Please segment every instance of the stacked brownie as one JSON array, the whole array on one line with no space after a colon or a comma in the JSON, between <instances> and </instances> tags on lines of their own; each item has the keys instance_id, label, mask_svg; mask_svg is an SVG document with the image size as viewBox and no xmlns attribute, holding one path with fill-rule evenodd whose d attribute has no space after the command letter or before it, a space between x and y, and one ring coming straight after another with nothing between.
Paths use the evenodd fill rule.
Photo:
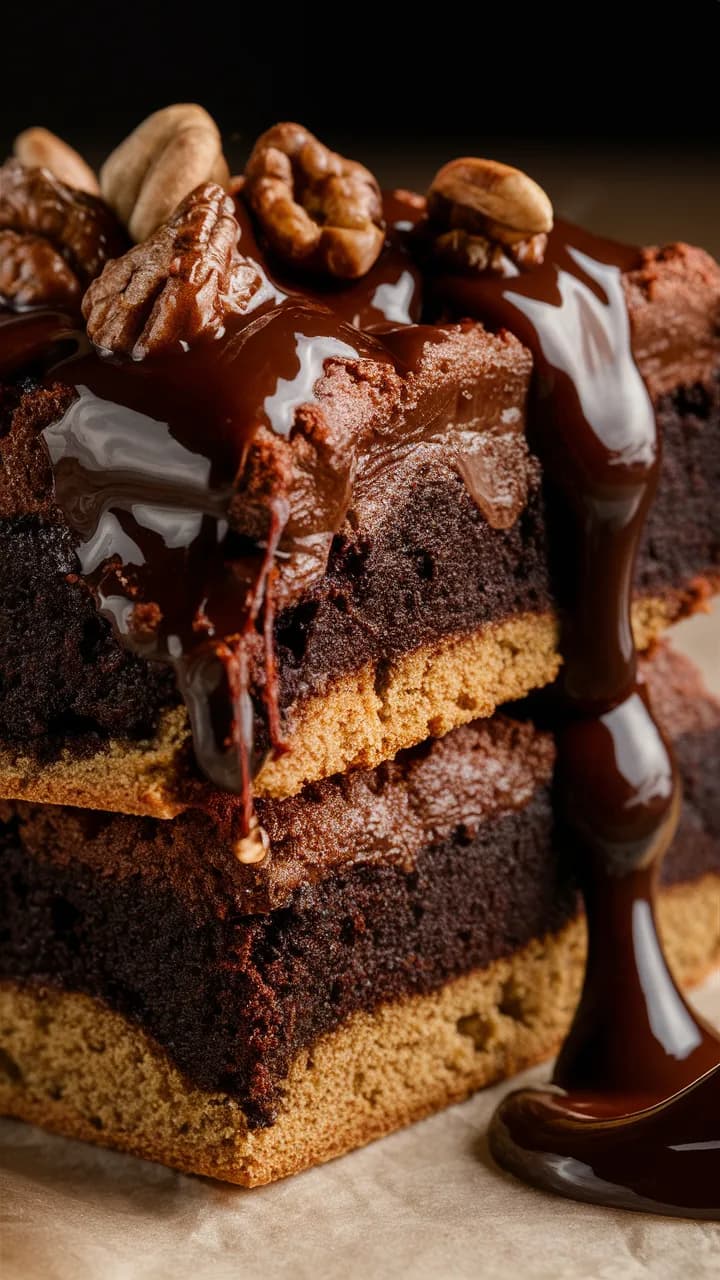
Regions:
<instances>
[{"instance_id":1,"label":"stacked brownie","mask_svg":"<svg viewBox=\"0 0 720 1280\"><path fill-rule=\"evenodd\" d=\"M469 248L454 231L428 237L436 204L402 191L381 198L368 171L329 152L298 126L278 126L256 144L243 181L227 182L213 125L198 108L176 107L150 118L105 165L101 196L62 181L59 144L40 170L26 149L0 172L0 246L7 311L0 321L0 582L0 840L0 1109L47 1127L251 1186L358 1146L553 1051L568 1024L583 971L583 922L552 809L553 696L517 703L553 682L560 667L558 619L567 585L562 530L528 431L533 360L514 335L467 320L444 285L448 256ZM633 626L644 650L720 583L720 269L698 249L645 250L624 280L635 356L664 431L663 474L636 571ZM643 668L686 785L682 821L663 875L662 921L671 957L686 982L704 974L720 949L720 711L689 666L662 646ZM516 243L500 239L484 269L521 268L562 233L537 223ZM193 150L184 187L177 179L177 138Z\"/></svg>"}]
</instances>

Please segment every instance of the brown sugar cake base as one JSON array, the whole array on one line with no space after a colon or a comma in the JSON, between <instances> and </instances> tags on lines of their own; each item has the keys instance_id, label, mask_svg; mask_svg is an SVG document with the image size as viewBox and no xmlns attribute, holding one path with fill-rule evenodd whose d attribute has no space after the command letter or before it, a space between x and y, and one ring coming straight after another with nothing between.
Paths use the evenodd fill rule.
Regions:
<instances>
[{"instance_id":1,"label":"brown sugar cake base","mask_svg":"<svg viewBox=\"0 0 720 1280\"><path fill-rule=\"evenodd\" d=\"M576 919L557 934L533 942L515 955L449 982L441 991L388 1004L372 1013L361 1012L298 1056L292 1065L278 1118L270 1128L250 1128L240 1105L225 1094L191 1087L149 1036L98 1001L83 995L3 984L0 989L0 1112L69 1136L138 1155L187 1172L203 1174L252 1188L329 1160L466 1098L474 1091L552 1055L567 1029L583 978L585 923ZM660 906L662 933L673 969L684 984L698 981L720 958L720 876L709 875L692 885L677 885L663 891Z\"/></svg>"},{"instance_id":2,"label":"brown sugar cake base","mask_svg":"<svg viewBox=\"0 0 720 1280\"><path fill-rule=\"evenodd\" d=\"M322 696L303 703L288 738L288 753L267 762L255 781L255 795L280 798L296 794L307 783L358 767L370 768L430 736L440 736L458 726L492 714L497 706L516 700L552 682L560 667L557 620L549 614L526 614L486 628L473 635L451 637L405 655L383 666L370 665L337 680ZM188 808L207 804L213 790L199 779L193 765L185 707L176 707L163 713L157 735L146 741L111 740L84 757L69 749L53 760L39 759L7 743L0 746L0 793L4 798L76 806L169 819ZM720 581L701 579L686 589L636 600L632 614L638 648L647 649L672 622L697 608Z\"/></svg>"}]
</instances>

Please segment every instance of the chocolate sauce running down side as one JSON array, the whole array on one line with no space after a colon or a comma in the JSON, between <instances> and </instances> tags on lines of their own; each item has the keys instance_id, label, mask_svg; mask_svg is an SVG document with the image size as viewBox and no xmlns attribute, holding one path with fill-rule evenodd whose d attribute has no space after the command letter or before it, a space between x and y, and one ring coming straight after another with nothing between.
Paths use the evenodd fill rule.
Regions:
<instances>
[{"instance_id":1,"label":"chocolate sauce running down side","mask_svg":"<svg viewBox=\"0 0 720 1280\"><path fill-rule=\"evenodd\" d=\"M720 1041L690 1010L669 973L655 925L654 896L657 873L676 826L681 795L671 752L652 714L646 689L638 681L631 623L631 591L638 544L657 480L661 449L652 404L633 358L622 273L638 266L639 253L561 224L553 232L542 268L508 277L444 278L437 283L439 296L457 312L512 331L533 351L536 364L534 431L547 473L566 504L564 555L575 563L563 631L563 722L558 735L558 813L585 898L590 950L581 1002L554 1074L557 1092L526 1090L507 1096L491 1123L490 1144L495 1160L521 1178L571 1197L637 1209L714 1218L720 1216Z\"/></svg>"}]
</instances>

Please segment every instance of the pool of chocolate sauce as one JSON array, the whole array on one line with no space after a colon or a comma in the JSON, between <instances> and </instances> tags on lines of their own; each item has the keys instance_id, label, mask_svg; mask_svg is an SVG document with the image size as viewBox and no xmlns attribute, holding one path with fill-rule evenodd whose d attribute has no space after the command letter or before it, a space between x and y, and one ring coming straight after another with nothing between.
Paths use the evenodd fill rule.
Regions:
<instances>
[{"instance_id":1,"label":"pool of chocolate sauce","mask_svg":"<svg viewBox=\"0 0 720 1280\"><path fill-rule=\"evenodd\" d=\"M543 267L519 274L438 279L437 294L453 311L514 332L534 353L535 381L531 422L537 450L564 505L562 531L564 556L572 563L571 594L563 624L562 722L558 729L557 809L562 832L584 894L589 930L589 955L581 1003L555 1069L554 1091L523 1090L504 1099L490 1126L490 1148L497 1162L525 1180L578 1199L687 1216L720 1218L720 1040L692 1013L668 971L655 925L654 894L658 869L676 828L680 797L673 756L653 716L647 691L639 679L630 620L631 588L636 552L657 481L661 447L651 402L634 361L622 274L638 264L639 252L560 223L552 233Z\"/></svg>"}]
</instances>

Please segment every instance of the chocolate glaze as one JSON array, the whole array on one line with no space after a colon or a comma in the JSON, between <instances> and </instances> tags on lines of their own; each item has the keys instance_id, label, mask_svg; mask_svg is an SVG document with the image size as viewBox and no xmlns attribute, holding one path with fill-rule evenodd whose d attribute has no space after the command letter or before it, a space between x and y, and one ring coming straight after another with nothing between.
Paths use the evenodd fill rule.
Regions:
<instances>
[{"instance_id":1,"label":"chocolate glaze","mask_svg":"<svg viewBox=\"0 0 720 1280\"><path fill-rule=\"evenodd\" d=\"M559 733L557 800L585 900L589 929L589 956L582 999L553 1077L565 1094L519 1093L506 1098L492 1122L489 1141L496 1159L521 1177L571 1196L637 1208L720 1217L720 1199L706 1184L711 1166L717 1168L720 1077L693 1083L720 1060L720 1042L686 1005L667 968L654 922L654 881L677 824L681 793L672 754L653 716L645 684L639 681L630 620L631 587L637 550L659 471L660 444L651 400L634 361L623 277L640 263L640 251L598 239L562 223L553 232L543 267L525 274L438 282L440 294L461 310L510 329L532 350L536 361L535 430L548 473L565 500L567 546L574 546L574 571L562 637L564 721ZM705 1132L702 1111L713 1090L715 1123Z\"/></svg>"},{"instance_id":2,"label":"chocolate glaze","mask_svg":"<svg viewBox=\"0 0 720 1280\"><path fill-rule=\"evenodd\" d=\"M346 507L354 457L313 475L313 509L294 513L273 488L232 523L234 484L261 432L288 437L301 407L312 405L326 363L347 361L402 375L420 363L428 344L442 341L443 331L412 326L420 308L419 279L404 255L404 218L394 215L386 253L364 282L340 293L281 279L269 263L258 309L211 345L201 346L162 367L162 360L129 367L102 361L56 316L21 317L7 337L5 373L41 363L48 379L64 378L78 393L65 415L43 433L55 473L56 499L79 539L82 571L128 648L175 664L189 707L199 756L212 779L244 796L244 826L249 823L249 782L254 766L247 664L252 648L266 647L264 695L270 742L280 746L271 631L275 584L282 558L326 547ZM704 1086L649 1117L632 1114L686 1083L720 1056L714 1038L693 1016L674 987L661 955L652 918L653 877L675 827L679 793L671 757L637 676L628 613L635 554L656 479L659 453L651 402L634 362L623 276L640 269L642 255L562 226L554 234L543 269L510 279L438 282L439 294L458 308L519 334L537 358L536 429L551 473L574 517L576 563L565 635L567 721L560 740L560 802L578 859L592 933L586 988L574 1029L559 1062L557 1079L572 1091L552 1108L573 1117L572 1141L581 1157L590 1119L613 1113L613 1131L662 1136L678 1117L685 1122ZM523 1106L509 1101L495 1128L505 1160L523 1162ZM484 496L491 511L503 506L473 463L458 467L472 493ZM647 1199L687 1211L670 1166L659 1163L668 1181ZM405 436L438 438L443 428L425 415L396 422ZM243 251L260 258L248 219L242 217ZM604 1181L622 1179L612 1152L603 1167ZM105 401L99 421L88 431L98 399ZM628 1051L630 1026L638 1042Z\"/></svg>"}]
</instances>

